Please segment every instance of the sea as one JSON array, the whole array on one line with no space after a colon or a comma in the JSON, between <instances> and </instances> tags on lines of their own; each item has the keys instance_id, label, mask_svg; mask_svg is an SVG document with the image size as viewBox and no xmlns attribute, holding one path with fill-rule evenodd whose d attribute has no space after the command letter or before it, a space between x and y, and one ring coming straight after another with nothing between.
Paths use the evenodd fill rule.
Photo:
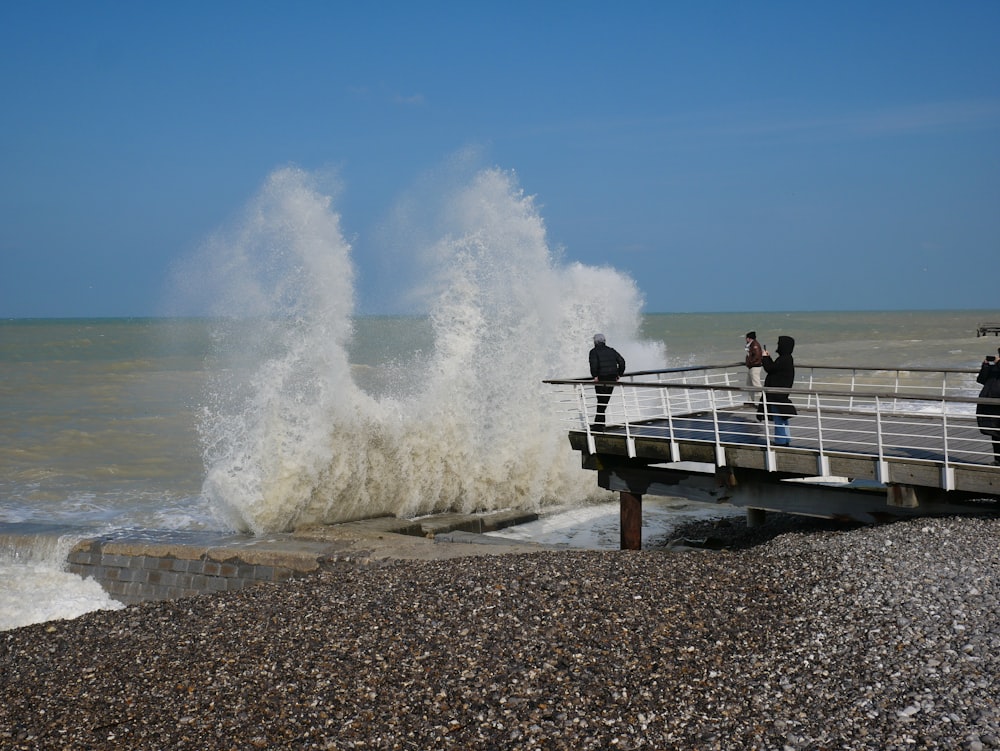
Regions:
<instances>
[{"instance_id":1,"label":"sea","mask_svg":"<svg viewBox=\"0 0 1000 751\"><path fill-rule=\"evenodd\" d=\"M355 318L344 361L356 390L324 390L273 363L234 375L233 359L219 353L233 323L201 319L42 319L0 321L0 524L60 525L77 530L49 548L0 547L0 629L77 616L93 609L118 607L96 583L62 571L65 556L76 539L121 529L230 530L261 534L315 521L333 522L378 513L416 516L449 510L473 511L526 507L541 511L540 520L504 532L508 537L576 548L614 548L618 546L617 503L596 488L592 474L580 469L558 424L544 425L533 406L545 391L542 378L585 376L589 339L578 341L575 362L530 374L514 356L502 366L513 385L499 396L492 378L448 388L433 366L441 347L429 317L373 316ZM796 337L797 363L867 366L975 367L996 342L975 336L976 323L990 318L991 311L799 312L795 313L642 314L635 343L664 353L663 367L740 361L746 331L754 328L765 345L782 333ZM719 515L719 510L687 502L647 499L644 505L644 538L666 539L672 527L693 517ZM629 361L631 341L611 341ZM317 401L324 405L324 414L312 413Z\"/></svg>"},{"instance_id":2,"label":"sea","mask_svg":"<svg viewBox=\"0 0 1000 751\"><path fill-rule=\"evenodd\" d=\"M621 271L565 262L548 245L539 211L503 173L487 171L450 199L451 210L433 226L441 230L406 267L409 287L399 294L421 312L391 315L356 314L357 276L351 249L331 201L295 171L279 171L252 202L243 219L222 230L175 270L173 299L203 304L199 315L104 319L8 319L0 322L0 631L119 606L94 582L63 571L67 553L78 539L121 530L219 530L258 535L385 514L403 517L516 508L537 510L540 519L504 533L515 538L578 548L616 548L618 505L580 465L553 410L543 379L586 377L593 334L601 331L634 370L743 361L745 332L755 330L764 346L776 344L778 335L794 336L798 364L975 368L1000 342L975 336L977 323L1000 318L991 310L666 313L644 312L641 286ZM687 519L725 513L675 499L644 500L644 541L668 540L671 529ZM8 542L4 525L57 526L67 531L56 540Z\"/></svg>"}]
</instances>

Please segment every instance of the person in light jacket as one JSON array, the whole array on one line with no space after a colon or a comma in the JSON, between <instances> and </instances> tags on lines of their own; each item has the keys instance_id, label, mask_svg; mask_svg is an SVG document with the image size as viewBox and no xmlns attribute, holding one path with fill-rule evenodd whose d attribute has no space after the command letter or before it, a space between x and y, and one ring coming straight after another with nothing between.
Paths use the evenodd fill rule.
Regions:
<instances>
[{"instance_id":1,"label":"person in light jacket","mask_svg":"<svg viewBox=\"0 0 1000 751\"><path fill-rule=\"evenodd\" d=\"M992 439L994 458L993 463L1000 466L1000 405L978 404L976 409L977 421L981 433L988 436ZM977 380L983 387L979 394L980 398L1000 399L1000 365L995 358L989 357L983 360Z\"/></svg>"},{"instance_id":2,"label":"person in light jacket","mask_svg":"<svg viewBox=\"0 0 1000 751\"><path fill-rule=\"evenodd\" d=\"M774 445L786 446L790 444L789 418L798 414L787 393L767 393L766 389L770 387L790 388L794 385L795 374L794 361L792 354L796 342L791 336L778 336L777 359L773 359L765 349L762 354L762 366L766 374L764 382L765 392L757 410L758 420L763 420L765 416L774 422Z\"/></svg>"},{"instance_id":3,"label":"person in light jacket","mask_svg":"<svg viewBox=\"0 0 1000 751\"><path fill-rule=\"evenodd\" d=\"M748 396L749 404L754 404L760 401L761 391L762 359L763 348L757 340L757 336L755 331L746 332L745 363L748 370L746 386L754 390Z\"/></svg>"},{"instance_id":4,"label":"person in light jacket","mask_svg":"<svg viewBox=\"0 0 1000 751\"><path fill-rule=\"evenodd\" d=\"M597 383L595 389L597 396L597 405L595 423L591 426L591 430L603 430L605 426L605 413L613 391L614 385L625 372L626 366L624 358L613 348L607 345L605 336L599 332L593 336L594 345L589 354L589 362L591 375Z\"/></svg>"}]
</instances>

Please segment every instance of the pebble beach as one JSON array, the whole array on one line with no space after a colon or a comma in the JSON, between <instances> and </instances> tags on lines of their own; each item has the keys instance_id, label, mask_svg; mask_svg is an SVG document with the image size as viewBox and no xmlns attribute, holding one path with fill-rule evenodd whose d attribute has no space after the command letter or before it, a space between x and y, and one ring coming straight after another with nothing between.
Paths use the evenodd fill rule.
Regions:
<instances>
[{"instance_id":1,"label":"pebble beach","mask_svg":"<svg viewBox=\"0 0 1000 751\"><path fill-rule=\"evenodd\" d=\"M428 560L390 560L367 566L329 565L309 576L238 592L143 604L0 632L0 749L715 749L1000 749L1000 710L996 692L1000 670L1000 520L984 518L924 518L871 527L817 526L754 538L736 522L717 532L727 539L724 550L552 551Z\"/></svg>"}]
</instances>

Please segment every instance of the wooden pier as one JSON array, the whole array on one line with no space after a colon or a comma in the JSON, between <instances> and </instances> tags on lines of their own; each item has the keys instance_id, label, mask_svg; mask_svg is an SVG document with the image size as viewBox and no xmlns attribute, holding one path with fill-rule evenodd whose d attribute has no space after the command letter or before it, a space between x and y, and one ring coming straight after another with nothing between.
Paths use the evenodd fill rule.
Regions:
<instances>
[{"instance_id":1,"label":"wooden pier","mask_svg":"<svg viewBox=\"0 0 1000 751\"><path fill-rule=\"evenodd\" d=\"M1000 323L994 322L992 323L980 323L977 327L977 337L984 336L991 334L995 336L1000 336Z\"/></svg>"},{"instance_id":2,"label":"wooden pier","mask_svg":"<svg viewBox=\"0 0 1000 751\"><path fill-rule=\"evenodd\" d=\"M789 394L799 413L791 422L791 446L775 445L770 421L758 421L751 394L741 384L746 375L733 365L637 374L616 389L607 429L596 432L584 417L592 413L591 382L546 381L563 389L574 383L575 405L564 390L561 401L574 424L567 432L571 447L581 453L583 467L596 471L598 486L621 493L621 548L639 548L642 495L673 496L746 508L751 524L768 511L869 522L892 517L938 514L1000 513L1000 467L989 438L979 431L975 416L976 370L914 371L807 366L798 368L809 388L774 390Z\"/></svg>"}]
</instances>

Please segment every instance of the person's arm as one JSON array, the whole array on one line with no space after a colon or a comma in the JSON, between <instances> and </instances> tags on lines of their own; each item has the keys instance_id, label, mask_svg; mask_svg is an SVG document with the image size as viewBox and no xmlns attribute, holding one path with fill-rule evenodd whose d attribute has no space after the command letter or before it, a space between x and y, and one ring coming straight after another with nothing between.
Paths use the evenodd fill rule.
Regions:
<instances>
[{"instance_id":1,"label":"person's arm","mask_svg":"<svg viewBox=\"0 0 1000 751\"><path fill-rule=\"evenodd\" d=\"M984 359L979 373L976 380L980 384L985 385L991 376L990 371L996 367Z\"/></svg>"}]
</instances>

